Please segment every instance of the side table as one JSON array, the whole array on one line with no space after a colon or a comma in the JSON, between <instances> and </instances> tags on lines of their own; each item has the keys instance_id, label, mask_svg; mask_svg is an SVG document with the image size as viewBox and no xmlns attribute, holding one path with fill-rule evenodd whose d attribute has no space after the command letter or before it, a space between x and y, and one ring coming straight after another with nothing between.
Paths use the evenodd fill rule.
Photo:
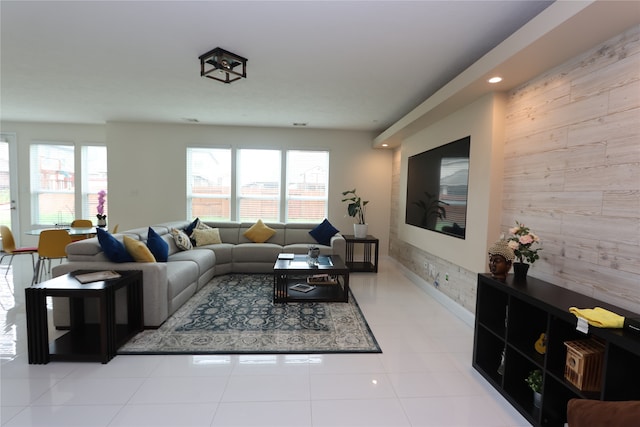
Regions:
<instances>
[{"instance_id":1,"label":"side table","mask_svg":"<svg viewBox=\"0 0 640 427\"><path fill-rule=\"evenodd\" d=\"M352 272L378 272L379 240L372 235L368 235L364 238L357 238L353 235L344 235L346 242L346 260L345 264L349 267ZM361 261L354 261L355 244L363 244L363 256ZM372 247L374 256L372 261Z\"/></svg>"},{"instance_id":2,"label":"side table","mask_svg":"<svg viewBox=\"0 0 640 427\"><path fill-rule=\"evenodd\" d=\"M142 271L118 271L118 278L82 284L73 276L90 271L77 271L35 285L25 289L29 364L47 364L50 360L99 361L104 364L115 356L118 348L136 334L144 329L143 312ZM46 297L69 297L70 317L70 331L49 343ZM116 324L116 292L123 288L126 293L127 309L127 324ZM99 308L98 323L85 323L84 298L97 298Z\"/></svg>"}]
</instances>

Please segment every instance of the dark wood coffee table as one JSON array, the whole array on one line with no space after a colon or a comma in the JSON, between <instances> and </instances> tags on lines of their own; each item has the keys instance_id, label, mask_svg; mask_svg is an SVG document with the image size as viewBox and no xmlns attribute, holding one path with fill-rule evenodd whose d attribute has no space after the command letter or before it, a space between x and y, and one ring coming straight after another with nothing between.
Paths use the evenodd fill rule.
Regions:
<instances>
[{"instance_id":1,"label":"dark wood coffee table","mask_svg":"<svg viewBox=\"0 0 640 427\"><path fill-rule=\"evenodd\" d=\"M142 271L118 271L121 277L88 283L80 283L74 276L88 271L78 271L40 283L25 289L26 303L28 349L29 364L46 364L51 360L96 361L106 363L116 355L117 349L137 333L143 330L143 306ZM69 297L70 317L70 327L68 332L49 343L46 297ZM126 293L127 307L127 320L125 324L117 324L116 319L116 292L122 289ZM97 298L99 307L98 323L86 323L84 306L85 298Z\"/></svg>"},{"instance_id":2,"label":"dark wood coffee table","mask_svg":"<svg viewBox=\"0 0 640 427\"><path fill-rule=\"evenodd\" d=\"M349 270L339 255L319 256L319 265L311 266L307 263L307 255L295 255L294 259L278 259L274 266L274 303L295 302L348 302L349 294ZM306 292L291 288L297 285L304 285L308 284L307 278L321 274L328 274L333 280L329 283L312 283L313 289Z\"/></svg>"}]
</instances>

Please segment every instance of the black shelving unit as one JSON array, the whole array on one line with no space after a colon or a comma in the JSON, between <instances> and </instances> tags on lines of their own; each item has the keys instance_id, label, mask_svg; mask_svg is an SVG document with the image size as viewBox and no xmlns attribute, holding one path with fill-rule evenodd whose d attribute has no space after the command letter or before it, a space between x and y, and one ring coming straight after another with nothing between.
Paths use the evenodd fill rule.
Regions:
<instances>
[{"instance_id":1,"label":"black shelving unit","mask_svg":"<svg viewBox=\"0 0 640 427\"><path fill-rule=\"evenodd\" d=\"M473 367L495 388L534 426L563 426L566 421L567 402L572 398L583 398L603 400L640 400L640 337L622 329L607 329L590 327L587 335L576 330L577 318L567 310L573 306L584 308L602 307L626 317L640 317L639 315L592 298L532 277L518 283L511 274L505 282L495 280L488 274L478 274L473 359ZM565 341L587 339L594 337L605 343L605 353L602 371L602 387L599 392L581 391L564 378L566 355ZM533 403L533 393L524 380L533 369L540 369L543 373L542 405L537 409ZM535 343L544 332L547 339L547 352L543 355L535 351ZM504 351L504 371L498 373Z\"/></svg>"}]
</instances>

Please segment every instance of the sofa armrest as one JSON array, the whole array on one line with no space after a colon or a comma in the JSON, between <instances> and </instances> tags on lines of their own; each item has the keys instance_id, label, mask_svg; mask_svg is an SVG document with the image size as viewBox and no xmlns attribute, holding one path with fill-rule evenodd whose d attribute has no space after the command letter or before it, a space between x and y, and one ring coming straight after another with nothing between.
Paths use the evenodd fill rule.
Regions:
<instances>
[{"instance_id":1,"label":"sofa armrest","mask_svg":"<svg viewBox=\"0 0 640 427\"><path fill-rule=\"evenodd\" d=\"M346 241L343 236L339 232L332 237L330 241L330 245L332 249L332 253L340 256L344 263L346 260Z\"/></svg>"},{"instance_id":2,"label":"sofa armrest","mask_svg":"<svg viewBox=\"0 0 640 427\"><path fill-rule=\"evenodd\" d=\"M77 270L141 270L143 275L144 323L145 327L159 327L168 317L168 287L167 268L166 263L138 263L132 262L124 263L102 262L69 262L58 265L52 268L52 275L55 277ZM68 305L58 302L54 304L54 324L57 326L66 326L69 324L68 315Z\"/></svg>"}]
</instances>

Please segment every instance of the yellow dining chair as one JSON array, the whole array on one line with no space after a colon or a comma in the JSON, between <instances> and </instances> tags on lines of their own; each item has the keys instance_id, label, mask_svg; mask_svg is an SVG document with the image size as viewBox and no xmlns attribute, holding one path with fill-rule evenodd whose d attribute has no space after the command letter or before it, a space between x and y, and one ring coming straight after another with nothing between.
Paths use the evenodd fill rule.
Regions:
<instances>
[{"instance_id":1,"label":"yellow dining chair","mask_svg":"<svg viewBox=\"0 0 640 427\"><path fill-rule=\"evenodd\" d=\"M74 219L71 224L71 228L92 228L93 226L92 221L87 219ZM89 234L83 234L81 235L75 235L71 237L72 241L77 241L86 239L92 236Z\"/></svg>"},{"instance_id":2,"label":"yellow dining chair","mask_svg":"<svg viewBox=\"0 0 640 427\"><path fill-rule=\"evenodd\" d=\"M35 260L34 255L38 252L37 247L26 247L16 248L15 239L9 227L2 225L0 228L0 236L2 240L2 255L0 258L0 265L6 256L10 256L9 262L5 276L6 277L11 266L14 255L30 254L32 258L32 265L35 269Z\"/></svg>"},{"instance_id":3,"label":"yellow dining chair","mask_svg":"<svg viewBox=\"0 0 640 427\"><path fill-rule=\"evenodd\" d=\"M70 235L66 230L58 229L51 229L49 230L43 230L40 235L38 246L38 253L39 257L35 269L32 284L38 283L41 281L45 267L45 261L48 265L47 271L50 272L51 264L51 259L59 259L62 263L62 259L66 258L66 246L72 242Z\"/></svg>"},{"instance_id":4,"label":"yellow dining chair","mask_svg":"<svg viewBox=\"0 0 640 427\"><path fill-rule=\"evenodd\" d=\"M119 224L116 224L111 231L111 234L116 234L118 230L119 226Z\"/></svg>"},{"instance_id":5,"label":"yellow dining chair","mask_svg":"<svg viewBox=\"0 0 640 427\"><path fill-rule=\"evenodd\" d=\"M73 228L89 228L93 227L92 221L91 220L83 219L76 219L72 221L71 226Z\"/></svg>"}]
</instances>

